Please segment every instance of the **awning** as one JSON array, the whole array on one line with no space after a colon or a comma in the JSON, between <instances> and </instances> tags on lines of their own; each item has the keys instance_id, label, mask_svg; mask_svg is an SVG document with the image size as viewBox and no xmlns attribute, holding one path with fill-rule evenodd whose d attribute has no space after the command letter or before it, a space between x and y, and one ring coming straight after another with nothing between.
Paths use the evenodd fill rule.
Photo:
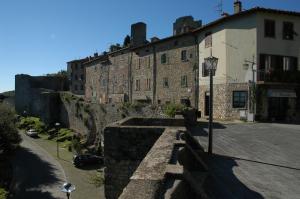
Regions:
<instances>
[{"instance_id":1,"label":"awning","mask_svg":"<svg viewBox=\"0 0 300 199\"><path fill-rule=\"evenodd\" d=\"M284 89L269 89L268 92L268 97L272 97L285 98L297 98L296 92L294 90Z\"/></svg>"}]
</instances>

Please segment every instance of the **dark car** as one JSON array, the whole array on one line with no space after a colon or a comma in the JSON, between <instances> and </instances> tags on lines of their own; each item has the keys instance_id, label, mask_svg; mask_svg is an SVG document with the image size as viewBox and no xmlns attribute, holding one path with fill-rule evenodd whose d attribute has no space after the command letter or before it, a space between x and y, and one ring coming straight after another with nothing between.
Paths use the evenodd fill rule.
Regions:
<instances>
[{"instance_id":1,"label":"dark car","mask_svg":"<svg viewBox=\"0 0 300 199\"><path fill-rule=\"evenodd\" d=\"M75 155L73 158L73 163L76 167L80 167L88 165L103 164L104 162L104 161L103 157L102 157L95 155L87 154L83 154L85 155Z\"/></svg>"}]
</instances>

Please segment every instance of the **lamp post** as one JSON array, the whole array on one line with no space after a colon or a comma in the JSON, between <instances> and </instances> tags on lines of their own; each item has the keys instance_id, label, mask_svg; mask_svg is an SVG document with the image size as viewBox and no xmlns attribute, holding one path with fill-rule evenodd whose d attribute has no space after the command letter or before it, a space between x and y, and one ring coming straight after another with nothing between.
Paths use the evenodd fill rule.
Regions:
<instances>
[{"instance_id":1,"label":"lamp post","mask_svg":"<svg viewBox=\"0 0 300 199\"><path fill-rule=\"evenodd\" d=\"M60 123L55 123L55 125L57 132L57 141L56 139L57 145L57 156L59 159L59 145L58 141L59 135L59 131Z\"/></svg>"},{"instance_id":2,"label":"lamp post","mask_svg":"<svg viewBox=\"0 0 300 199\"><path fill-rule=\"evenodd\" d=\"M67 199L69 199L70 196L73 191L75 191L76 187L75 189L75 186L70 183L66 183L68 182L64 183L62 187L61 186L61 191L65 193L66 193Z\"/></svg>"},{"instance_id":3,"label":"lamp post","mask_svg":"<svg viewBox=\"0 0 300 199\"><path fill-rule=\"evenodd\" d=\"M208 154L211 155L212 155L213 135L213 76L217 67L218 62L218 58L211 56L207 58L205 58L205 64L207 69L209 70L210 84L209 109L209 137L208 150Z\"/></svg>"}]
</instances>

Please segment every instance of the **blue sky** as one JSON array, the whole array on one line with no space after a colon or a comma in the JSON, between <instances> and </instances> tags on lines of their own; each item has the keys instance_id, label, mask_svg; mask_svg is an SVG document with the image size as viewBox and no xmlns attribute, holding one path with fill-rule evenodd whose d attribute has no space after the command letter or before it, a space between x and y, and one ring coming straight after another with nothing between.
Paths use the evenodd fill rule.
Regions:
<instances>
[{"instance_id":1,"label":"blue sky","mask_svg":"<svg viewBox=\"0 0 300 199\"><path fill-rule=\"evenodd\" d=\"M107 49L110 44L115 43L122 43L125 36L130 33L130 25L135 22L142 21L147 23L147 38L155 36L161 38L172 35L172 24L177 17L188 15L192 15L196 19L200 19L205 23L211 22L219 17L216 6L221 0L125 0L0 0L0 92L14 89L14 75L23 73L33 75L39 75L56 72L62 69L66 69L66 62L75 59L85 57L92 54L97 51L99 53ZM300 12L300 4L299 0L242 0L244 9L252 8L256 6L288 10L292 10ZM233 8L233 0L223 0L223 10L232 14Z\"/></svg>"}]
</instances>

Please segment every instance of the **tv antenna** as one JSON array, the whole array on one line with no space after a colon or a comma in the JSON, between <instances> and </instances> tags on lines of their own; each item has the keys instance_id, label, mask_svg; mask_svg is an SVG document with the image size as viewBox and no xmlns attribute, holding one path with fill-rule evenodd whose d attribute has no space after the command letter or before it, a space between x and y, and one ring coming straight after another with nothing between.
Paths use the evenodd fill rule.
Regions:
<instances>
[{"instance_id":1,"label":"tv antenna","mask_svg":"<svg viewBox=\"0 0 300 199\"><path fill-rule=\"evenodd\" d=\"M216 11L219 13L220 17L223 13L223 0L219 0L221 1L216 5Z\"/></svg>"}]
</instances>

